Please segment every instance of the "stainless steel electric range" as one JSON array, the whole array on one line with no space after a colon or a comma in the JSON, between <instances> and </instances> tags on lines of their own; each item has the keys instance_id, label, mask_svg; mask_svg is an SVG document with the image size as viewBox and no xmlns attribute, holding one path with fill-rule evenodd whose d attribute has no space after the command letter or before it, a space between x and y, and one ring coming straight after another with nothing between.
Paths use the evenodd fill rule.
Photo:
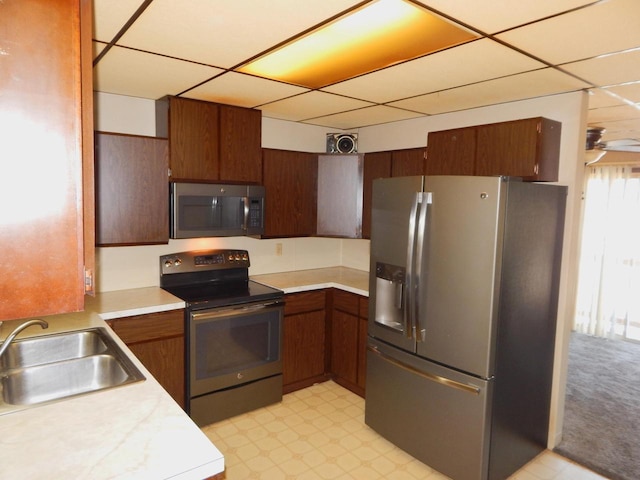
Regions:
<instances>
[{"instance_id":1,"label":"stainless steel electric range","mask_svg":"<svg viewBox=\"0 0 640 480\"><path fill-rule=\"evenodd\" d=\"M201 426L280 401L282 397L282 367L281 354L284 295L282 291L248 279L249 255L246 250L223 249L169 254L160 257L160 287L186 302L185 317L185 390L186 410L195 423Z\"/></svg>"}]
</instances>

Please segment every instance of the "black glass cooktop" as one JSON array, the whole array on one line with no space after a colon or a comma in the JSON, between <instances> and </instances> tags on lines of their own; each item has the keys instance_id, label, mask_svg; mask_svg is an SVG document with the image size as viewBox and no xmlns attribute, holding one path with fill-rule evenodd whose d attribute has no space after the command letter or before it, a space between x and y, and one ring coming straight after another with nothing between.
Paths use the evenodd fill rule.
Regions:
<instances>
[{"instance_id":1,"label":"black glass cooktop","mask_svg":"<svg viewBox=\"0 0 640 480\"><path fill-rule=\"evenodd\" d=\"M235 305L245 303L272 300L282 298L284 294L282 291L259 283L251 280L245 281L223 282L208 284L196 284L165 287L161 287L165 290L186 302L191 309L210 308Z\"/></svg>"}]
</instances>

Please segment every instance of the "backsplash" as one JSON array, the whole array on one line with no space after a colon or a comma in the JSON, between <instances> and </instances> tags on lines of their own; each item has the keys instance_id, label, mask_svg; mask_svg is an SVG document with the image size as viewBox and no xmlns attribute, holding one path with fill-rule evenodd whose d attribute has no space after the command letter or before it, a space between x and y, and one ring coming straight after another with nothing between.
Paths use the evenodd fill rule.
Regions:
<instances>
[{"instance_id":1,"label":"backsplash","mask_svg":"<svg viewBox=\"0 0 640 480\"><path fill-rule=\"evenodd\" d=\"M155 286L159 286L159 255L185 251L224 248L235 248L248 250L251 262L249 273L253 275L338 266L342 266L369 271L369 241L348 239L314 237L270 239L256 239L248 237L217 237L182 240L170 240L168 245L137 246L125 247L102 247L96 249L97 292L101 292Z\"/></svg>"}]
</instances>

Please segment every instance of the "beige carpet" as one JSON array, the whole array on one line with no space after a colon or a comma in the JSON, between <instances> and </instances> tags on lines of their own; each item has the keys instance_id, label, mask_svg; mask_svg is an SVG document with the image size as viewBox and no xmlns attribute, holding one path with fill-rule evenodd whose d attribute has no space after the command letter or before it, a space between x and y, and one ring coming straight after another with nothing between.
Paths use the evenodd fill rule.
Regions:
<instances>
[{"instance_id":1,"label":"beige carpet","mask_svg":"<svg viewBox=\"0 0 640 480\"><path fill-rule=\"evenodd\" d=\"M326 382L286 395L281 403L260 409L204 427L203 431L225 456L226 480L320 480L344 479L367 480L442 480L447 478L418 461L385 440L364 424L364 399L332 382ZM603 478L547 450L510 478L520 480L599 480Z\"/></svg>"},{"instance_id":2,"label":"beige carpet","mask_svg":"<svg viewBox=\"0 0 640 480\"><path fill-rule=\"evenodd\" d=\"M570 340L564 423L562 441L555 450L560 454L579 462L612 479L619 480L640 480L640 344L591 336L574 332Z\"/></svg>"}]
</instances>

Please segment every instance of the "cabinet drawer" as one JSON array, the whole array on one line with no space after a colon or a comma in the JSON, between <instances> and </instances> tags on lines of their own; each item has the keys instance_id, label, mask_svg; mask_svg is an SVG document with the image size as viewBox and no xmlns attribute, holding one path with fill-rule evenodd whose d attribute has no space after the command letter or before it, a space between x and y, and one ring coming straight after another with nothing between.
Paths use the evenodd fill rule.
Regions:
<instances>
[{"instance_id":1,"label":"cabinet drawer","mask_svg":"<svg viewBox=\"0 0 640 480\"><path fill-rule=\"evenodd\" d=\"M319 291L303 292L299 293L289 294L285 295L285 302L284 315L290 315L318 310L324 310L325 306L325 293L324 289Z\"/></svg>"},{"instance_id":2,"label":"cabinet drawer","mask_svg":"<svg viewBox=\"0 0 640 480\"><path fill-rule=\"evenodd\" d=\"M333 308L353 315L358 316L359 307L358 303L359 299L359 296L355 294L338 289L334 289L332 293L333 297Z\"/></svg>"},{"instance_id":3,"label":"cabinet drawer","mask_svg":"<svg viewBox=\"0 0 640 480\"><path fill-rule=\"evenodd\" d=\"M107 322L119 337L127 344L180 336L184 336L184 310L171 310L171 311L135 316L111 320Z\"/></svg>"}]
</instances>

